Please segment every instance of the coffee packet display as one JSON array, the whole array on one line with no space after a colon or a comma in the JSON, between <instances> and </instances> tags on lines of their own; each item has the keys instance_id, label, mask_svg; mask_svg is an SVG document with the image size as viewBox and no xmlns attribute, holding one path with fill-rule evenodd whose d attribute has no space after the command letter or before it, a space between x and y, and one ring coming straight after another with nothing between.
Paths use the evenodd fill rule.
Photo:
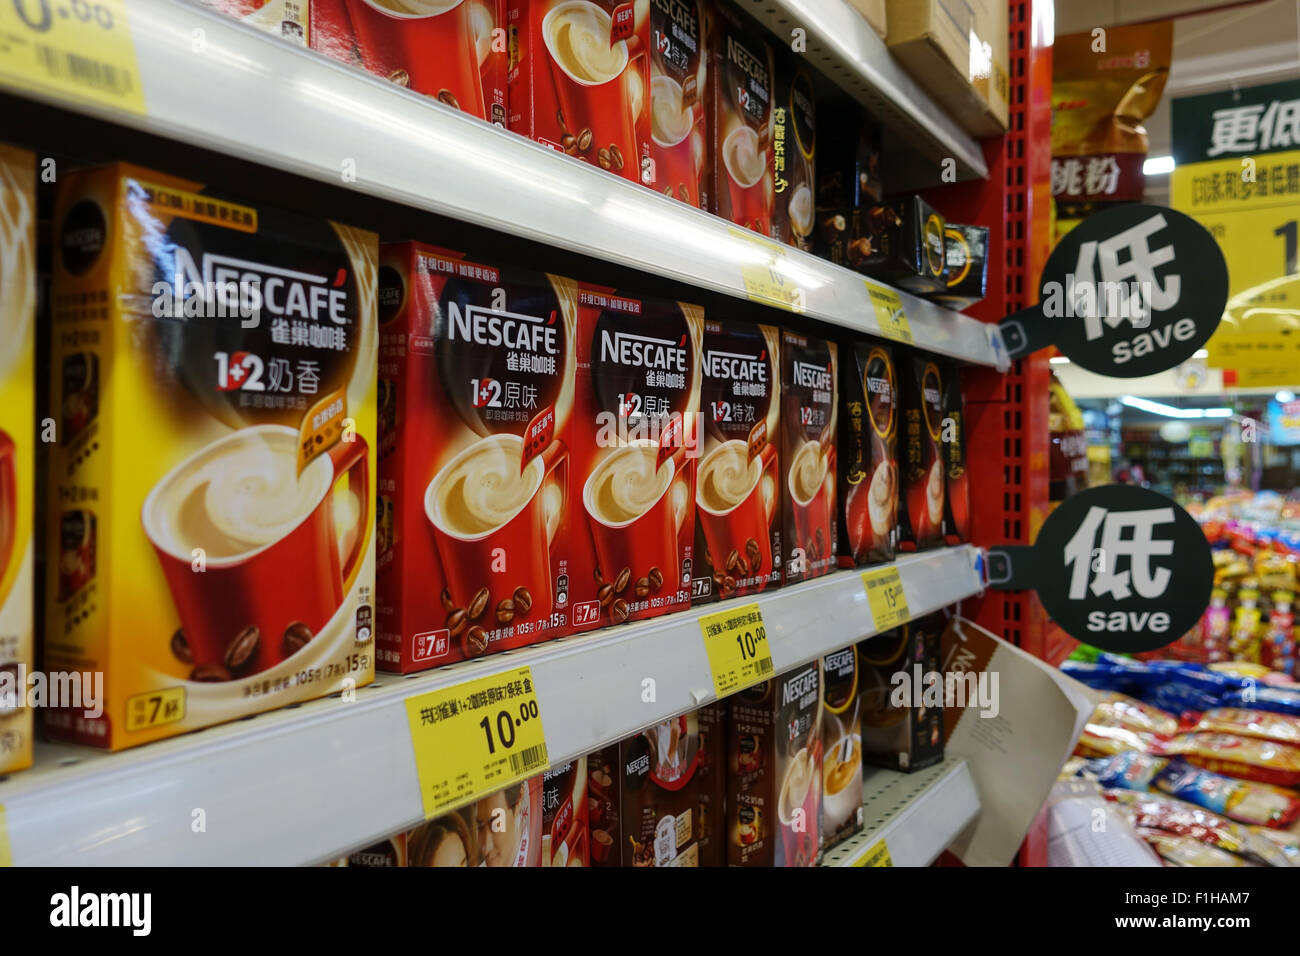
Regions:
<instances>
[{"instance_id":1,"label":"coffee packet display","mask_svg":"<svg viewBox=\"0 0 1300 956\"><path fill-rule=\"evenodd\" d=\"M774 238L783 243L808 251L812 250L816 200L816 119L814 86L811 72L802 65L801 58L782 54L776 60L775 102L773 108L773 150Z\"/></svg>"},{"instance_id":2,"label":"coffee packet display","mask_svg":"<svg viewBox=\"0 0 1300 956\"><path fill-rule=\"evenodd\" d=\"M823 799L822 845L824 851L861 830L863 823L863 784L858 657L856 647L852 646L825 656L822 660L824 710L821 720Z\"/></svg>"},{"instance_id":3,"label":"coffee packet display","mask_svg":"<svg viewBox=\"0 0 1300 956\"><path fill-rule=\"evenodd\" d=\"M504 128L507 118L506 0L301 0L310 4L310 48L341 62L355 66L459 110ZM279 0L287 6L294 0Z\"/></svg>"},{"instance_id":4,"label":"coffee packet display","mask_svg":"<svg viewBox=\"0 0 1300 956\"><path fill-rule=\"evenodd\" d=\"M660 723L588 757L588 783L591 801L592 866L654 867L699 866L699 779L700 743L698 713L689 713Z\"/></svg>"},{"instance_id":5,"label":"coffee packet display","mask_svg":"<svg viewBox=\"0 0 1300 956\"><path fill-rule=\"evenodd\" d=\"M986 295L989 239L989 231L987 227L947 223L945 227L943 290L927 296L933 301L950 309L961 311L981 301Z\"/></svg>"},{"instance_id":6,"label":"coffee packet display","mask_svg":"<svg viewBox=\"0 0 1300 956\"><path fill-rule=\"evenodd\" d=\"M942 675L939 670L940 637L944 627L943 615L931 615L858 643L860 674L862 755L866 764L907 772L918 770L942 761L944 756L943 714L944 706Z\"/></svg>"},{"instance_id":7,"label":"coffee packet display","mask_svg":"<svg viewBox=\"0 0 1300 956\"><path fill-rule=\"evenodd\" d=\"M818 103L819 124L814 253L836 264L855 267L865 259L871 247L865 221L866 211L884 198L880 171L881 153L881 130L859 103L846 99L833 99Z\"/></svg>"},{"instance_id":8,"label":"coffee packet display","mask_svg":"<svg viewBox=\"0 0 1300 956\"><path fill-rule=\"evenodd\" d=\"M779 418L781 403L779 329L742 321L709 321L704 324L702 401L703 429L696 483L695 555L692 604L761 592L781 584L782 538L779 445Z\"/></svg>"},{"instance_id":9,"label":"coffee packet display","mask_svg":"<svg viewBox=\"0 0 1300 956\"><path fill-rule=\"evenodd\" d=\"M200 0L204 5L234 18L259 30L270 33L299 46L308 46L309 14L310 0Z\"/></svg>"},{"instance_id":10,"label":"coffee packet display","mask_svg":"<svg viewBox=\"0 0 1300 956\"><path fill-rule=\"evenodd\" d=\"M543 775L543 809L541 867L585 867L589 865L589 812L587 760L585 756L547 770Z\"/></svg>"},{"instance_id":11,"label":"coffee packet display","mask_svg":"<svg viewBox=\"0 0 1300 956\"><path fill-rule=\"evenodd\" d=\"M360 229L233 198L204 184L125 164L61 175L55 202L51 406L86 424L50 447L53 499L47 522L46 666L53 671L103 671L103 714L90 717L77 707L49 712L46 729L57 737L117 749L365 684L373 678L377 237ZM87 381L102 387L96 401L84 402ZM99 375L85 378L89 352Z\"/></svg>"},{"instance_id":12,"label":"coffee packet display","mask_svg":"<svg viewBox=\"0 0 1300 956\"><path fill-rule=\"evenodd\" d=\"M573 397L577 284L562 277L503 267L419 243L385 244L381 256L381 375L394 410L385 414L380 480L384 519L389 525L380 559L379 665L405 673L544 641L569 632L569 439Z\"/></svg>"},{"instance_id":13,"label":"coffee packet display","mask_svg":"<svg viewBox=\"0 0 1300 956\"><path fill-rule=\"evenodd\" d=\"M946 363L943 372L944 389L942 402L943 422L941 434L945 487L943 534L945 544L953 545L969 541L971 530L971 503L970 478L967 466L968 449L967 444L968 431L960 368L952 363Z\"/></svg>"},{"instance_id":14,"label":"coffee packet display","mask_svg":"<svg viewBox=\"0 0 1300 956\"><path fill-rule=\"evenodd\" d=\"M710 0L708 41L711 96L708 121L710 174L709 185L714 211L718 216L768 237L773 235L774 186L773 107L775 96L775 59L766 31L727 4Z\"/></svg>"},{"instance_id":15,"label":"coffee packet display","mask_svg":"<svg viewBox=\"0 0 1300 956\"><path fill-rule=\"evenodd\" d=\"M822 818L822 748L821 727L823 704L820 661L813 662L729 697L727 825L727 859L730 866L807 867L819 862Z\"/></svg>"},{"instance_id":16,"label":"coffee packet display","mask_svg":"<svg viewBox=\"0 0 1300 956\"><path fill-rule=\"evenodd\" d=\"M900 402L902 413L900 468L902 497L899 512L899 550L905 552L922 550L943 544L943 523L946 505L946 475L943 451L943 406L944 384L939 361L922 353L906 353L900 364Z\"/></svg>"},{"instance_id":17,"label":"coffee packet display","mask_svg":"<svg viewBox=\"0 0 1300 956\"><path fill-rule=\"evenodd\" d=\"M621 0L507 0L510 41L509 90L509 128L540 144L606 170L617 176L655 188L651 138L650 46L648 8Z\"/></svg>"},{"instance_id":18,"label":"coffee packet display","mask_svg":"<svg viewBox=\"0 0 1300 956\"><path fill-rule=\"evenodd\" d=\"M700 739L699 762L696 773L699 808L698 829L699 867L720 867L726 865L727 720L727 703L715 702L696 711Z\"/></svg>"},{"instance_id":19,"label":"coffee packet display","mask_svg":"<svg viewBox=\"0 0 1300 956\"><path fill-rule=\"evenodd\" d=\"M945 247L945 222L931 206L918 196L875 203L864 213L862 223L866 238L849 245L848 264L877 280L918 295L944 291Z\"/></svg>"},{"instance_id":20,"label":"coffee packet display","mask_svg":"<svg viewBox=\"0 0 1300 956\"><path fill-rule=\"evenodd\" d=\"M584 282L580 287L576 348L577 373L570 444L568 506L572 514L572 554L569 584L573 628L579 631L651 617L689 607L694 558L696 465L698 453L701 382L700 349L705 314L697 305L645 297L636 298Z\"/></svg>"},{"instance_id":21,"label":"coffee packet display","mask_svg":"<svg viewBox=\"0 0 1300 956\"><path fill-rule=\"evenodd\" d=\"M35 537L34 514L36 399L35 393L36 273L36 160L33 153L0 143L0 776L32 765L33 711L27 699L29 674L34 666Z\"/></svg>"},{"instance_id":22,"label":"coffee packet display","mask_svg":"<svg viewBox=\"0 0 1300 956\"><path fill-rule=\"evenodd\" d=\"M840 388L841 405L838 497L842 512L839 523L838 565L848 567L893 561L898 543L899 477L897 438L900 417L897 378L892 350L886 345L860 341L842 345Z\"/></svg>"},{"instance_id":23,"label":"coffee packet display","mask_svg":"<svg viewBox=\"0 0 1300 956\"><path fill-rule=\"evenodd\" d=\"M783 568L783 581L787 584L822 576L834 569L837 527L836 482L837 344L784 329L781 334L781 442L780 455Z\"/></svg>"},{"instance_id":24,"label":"coffee packet display","mask_svg":"<svg viewBox=\"0 0 1300 956\"><path fill-rule=\"evenodd\" d=\"M705 36L707 0L649 0L650 64L650 133L653 185L659 192L698 208L710 209L707 181L707 107L710 101L708 58Z\"/></svg>"}]
</instances>

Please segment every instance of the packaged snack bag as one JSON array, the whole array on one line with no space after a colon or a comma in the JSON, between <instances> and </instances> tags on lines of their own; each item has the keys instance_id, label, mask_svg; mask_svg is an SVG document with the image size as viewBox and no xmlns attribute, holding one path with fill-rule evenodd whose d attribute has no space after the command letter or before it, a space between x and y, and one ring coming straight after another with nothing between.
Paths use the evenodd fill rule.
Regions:
<instances>
[{"instance_id":1,"label":"packaged snack bag","mask_svg":"<svg viewBox=\"0 0 1300 956\"><path fill-rule=\"evenodd\" d=\"M1139 827L1135 831L1147 841L1161 858L1170 866L1191 867L1246 867L1251 865L1239 856L1216 848L1189 836L1182 836L1151 828Z\"/></svg>"},{"instance_id":2,"label":"packaged snack bag","mask_svg":"<svg viewBox=\"0 0 1300 956\"><path fill-rule=\"evenodd\" d=\"M1194 838L1206 844L1241 856L1248 861L1269 866L1290 866L1290 862L1275 843L1261 837L1246 827L1235 823L1224 817L1178 799L1163 794L1141 793L1119 789L1103 790L1107 799L1119 803L1135 827L1156 829L1170 833Z\"/></svg>"},{"instance_id":3,"label":"packaged snack bag","mask_svg":"<svg viewBox=\"0 0 1300 956\"><path fill-rule=\"evenodd\" d=\"M1135 699L1119 693L1110 693L1103 698L1090 722L1125 727L1134 730L1170 737L1178 732L1178 721L1174 716L1144 704Z\"/></svg>"},{"instance_id":4,"label":"packaged snack bag","mask_svg":"<svg viewBox=\"0 0 1300 956\"><path fill-rule=\"evenodd\" d=\"M1133 750L1152 755L1160 755L1163 749L1163 741L1154 734L1130 729L1126 727L1089 723L1085 727L1074 749L1076 755L1093 758L1113 756L1124 751Z\"/></svg>"},{"instance_id":5,"label":"packaged snack bag","mask_svg":"<svg viewBox=\"0 0 1300 956\"><path fill-rule=\"evenodd\" d=\"M1078 772L1096 778L1100 785L1107 788L1119 788L1144 792L1150 790L1154 779L1170 763L1167 759L1153 756L1136 751L1124 751L1109 757L1093 759L1084 763Z\"/></svg>"},{"instance_id":6,"label":"packaged snack bag","mask_svg":"<svg viewBox=\"0 0 1300 956\"><path fill-rule=\"evenodd\" d=\"M1190 765L1182 760L1173 760L1160 770L1151 782L1153 788L1226 816L1241 823L1270 827L1284 827L1293 823L1300 814L1300 797L1293 792L1268 785L1231 779Z\"/></svg>"},{"instance_id":7,"label":"packaged snack bag","mask_svg":"<svg viewBox=\"0 0 1300 956\"><path fill-rule=\"evenodd\" d=\"M1190 729L1194 732L1203 732L1233 734L1240 736L1261 738L1295 746L1300 745L1300 718L1240 708L1218 708L1205 712Z\"/></svg>"},{"instance_id":8,"label":"packaged snack bag","mask_svg":"<svg viewBox=\"0 0 1300 956\"><path fill-rule=\"evenodd\" d=\"M1292 787L1300 785L1300 749L1271 741L1225 734L1207 733L1193 733L1178 736L1164 746L1166 754L1182 756L1189 762L1215 772L1243 779Z\"/></svg>"}]
</instances>

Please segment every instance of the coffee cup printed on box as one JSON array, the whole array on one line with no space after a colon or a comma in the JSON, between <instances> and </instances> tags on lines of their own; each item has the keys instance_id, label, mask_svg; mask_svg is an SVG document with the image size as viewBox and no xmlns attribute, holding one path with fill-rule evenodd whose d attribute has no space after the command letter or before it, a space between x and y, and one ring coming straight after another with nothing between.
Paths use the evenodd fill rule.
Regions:
<instances>
[{"instance_id":1,"label":"coffee cup printed on box","mask_svg":"<svg viewBox=\"0 0 1300 956\"><path fill-rule=\"evenodd\" d=\"M863 820L862 746L860 720L859 668L856 647L850 646L822 658L825 709L821 720L823 799L822 848L826 849L842 841L861 829Z\"/></svg>"},{"instance_id":2,"label":"coffee cup printed on box","mask_svg":"<svg viewBox=\"0 0 1300 956\"><path fill-rule=\"evenodd\" d=\"M700 358L703 312L698 306L646 297L634 298L584 282L580 288L569 496L574 515L570 573L573 628L581 630L650 617L689 607L694 550L696 465L699 450Z\"/></svg>"},{"instance_id":3,"label":"coffee cup printed on box","mask_svg":"<svg viewBox=\"0 0 1300 956\"><path fill-rule=\"evenodd\" d=\"M709 208L705 181L706 163L706 121L709 74L704 32L704 0L649 0L651 128L651 154L655 188L663 194L700 208Z\"/></svg>"},{"instance_id":4,"label":"coffee cup printed on box","mask_svg":"<svg viewBox=\"0 0 1300 956\"><path fill-rule=\"evenodd\" d=\"M902 500L899 515L899 549L904 552L923 550L943 544L943 522L946 505L946 487L943 434L943 405L944 385L941 366L936 359L918 352L907 353L900 363L900 401L902 412L901 453Z\"/></svg>"},{"instance_id":5,"label":"coffee cup printed on box","mask_svg":"<svg viewBox=\"0 0 1300 956\"><path fill-rule=\"evenodd\" d=\"M729 697L728 736L727 859L731 866L813 866L819 861L823 803L823 744L820 730L824 706L819 660Z\"/></svg>"},{"instance_id":6,"label":"coffee cup printed on box","mask_svg":"<svg viewBox=\"0 0 1300 956\"><path fill-rule=\"evenodd\" d=\"M200 0L203 4L235 18L257 29L271 33L300 46L308 46L309 16L309 7L315 0Z\"/></svg>"},{"instance_id":7,"label":"coffee cup printed on box","mask_svg":"<svg viewBox=\"0 0 1300 956\"><path fill-rule=\"evenodd\" d=\"M704 602L757 593L780 584L781 539L779 443L780 384L779 329L747 322L706 320L703 341L703 379L701 399L703 427L695 495L696 527L693 602Z\"/></svg>"},{"instance_id":8,"label":"coffee cup printed on box","mask_svg":"<svg viewBox=\"0 0 1300 956\"><path fill-rule=\"evenodd\" d=\"M131 166L117 165L61 177L54 214L53 318L68 334L57 337L52 356L51 406L68 408L67 388L84 395L86 374L66 374L67 368L94 369L112 384L79 434L50 448L59 500L78 500L76 509L50 511L46 534L53 560L47 572L47 665L54 670L104 669L104 714L93 720L71 710L50 712L48 726L55 735L117 749L365 683L373 675L376 238L365 231L223 196L202 184Z\"/></svg>"},{"instance_id":9,"label":"coffee cup printed on box","mask_svg":"<svg viewBox=\"0 0 1300 956\"><path fill-rule=\"evenodd\" d=\"M775 101L773 115L774 237L785 244L812 251L816 192L816 123L815 96L812 75L795 57L783 55L776 59Z\"/></svg>"},{"instance_id":10,"label":"coffee cup printed on box","mask_svg":"<svg viewBox=\"0 0 1300 956\"><path fill-rule=\"evenodd\" d=\"M839 423L840 446L838 494L842 512L839 527L838 563L842 568L893 561L898 540L899 478L897 439L900 416L896 373L892 350L886 345L859 341L845 345L841 364L840 395L842 416Z\"/></svg>"},{"instance_id":11,"label":"coffee cup printed on box","mask_svg":"<svg viewBox=\"0 0 1300 956\"><path fill-rule=\"evenodd\" d=\"M570 589L569 524L577 499L571 490L569 434L573 400L576 283L561 277L482 263L455 252L415 243L384 245L381 255L381 373L395 393L397 435L380 466L381 490L393 505L392 559L380 565L379 666L406 673L563 636L569 629Z\"/></svg>"},{"instance_id":12,"label":"coffee cup printed on box","mask_svg":"<svg viewBox=\"0 0 1300 956\"><path fill-rule=\"evenodd\" d=\"M27 692L18 675L34 667L35 536L33 507L36 469L35 434L35 339L37 294L36 161L33 153L0 143L0 669L14 682L0 681L0 775L30 767L32 760L33 710L17 698Z\"/></svg>"},{"instance_id":13,"label":"coffee cup printed on box","mask_svg":"<svg viewBox=\"0 0 1300 956\"><path fill-rule=\"evenodd\" d=\"M549 867L585 867L590 865L590 833L587 758L580 758L552 768L543 774L543 813L541 865Z\"/></svg>"},{"instance_id":14,"label":"coffee cup printed on box","mask_svg":"<svg viewBox=\"0 0 1300 956\"><path fill-rule=\"evenodd\" d=\"M784 329L781 334L781 380L782 402L780 417L781 506L783 525L783 581L787 584L829 574L836 564L837 506L836 486L837 384L837 344Z\"/></svg>"},{"instance_id":15,"label":"coffee cup printed on box","mask_svg":"<svg viewBox=\"0 0 1300 956\"><path fill-rule=\"evenodd\" d=\"M333 58L361 68L461 111L504 127L507 119L507 58L505 0L310 0L311 14L310 46Z\"/></svg>"},{"instance_id":16,"label":"coffee cup printed on box","mask_svg":"<svg viewBox=\"0 0 1300 956\"><path fill-rule=\"evenodd\" d=\"M651 97L648 6L626 0L508 0L511 59L509 70L509 128L541 144L647 186L657 188L651 141Z\"/></svg>"},{"instance_id":17,"label":"coffee cup printed on box","mask_svg":"<svg viewBox=\"0 0 1300 956\"><path fill-rule=\"evenodd\" d=\"M773 147L774 53L761 27L729 7L710 0L708 35L709 67L711 78L708 135L709 188L717 215L767 236L772 236L774 202Z\"/></svg>"},{"instance_id":18,"label":"coffee cup printed on box","mask_svg":"<svg viewBox=\"0 0 1300 956\"><path fill-rule=\"evenodd\" d=\"M870 638L858 644L860 679L862 753L865 764L907 772L918 770L942 761L944 756L944 710L941 686L935 706L917 705L912 695L896 707L894 699L898 685L894 675L905 671L913 695L920 692L924 701L926 675L939 672L939 651L944 622L942 614L935 614Z\"/></svg>"}]
</instances>

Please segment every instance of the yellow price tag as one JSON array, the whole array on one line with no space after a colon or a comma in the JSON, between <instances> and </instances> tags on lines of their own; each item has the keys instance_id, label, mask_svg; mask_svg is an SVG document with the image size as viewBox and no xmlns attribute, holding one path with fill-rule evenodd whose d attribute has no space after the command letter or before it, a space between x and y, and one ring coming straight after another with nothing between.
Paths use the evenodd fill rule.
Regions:
<instances>
[{"instance_id":1,"label":"yellow price tag","mask_svg":"<svg viewBox=\"0 0 1300 956\"><path fill-rule=\"evenodd\" d=\"M13 867L12 853L8 837L6 817L4 805L0 803L0 867Z\"/></svg>"},{"instance_id":2,"label":"yellow price tag","mask_svg":"<svg viewBox=\"0 0 1300 956\"><path fill-rule=\"evenodd\" d=\"M406 699L406 709L426 820L550 768L544 730L530 668L524 667Z\"/></svg>"},{"instance_id":3,"label":"yellow price tag","mask_svg":"<svg viewBox=\"0 0 1300 956\"><path fill-rule=\"evenodd\" d=\"M768 678L774 669L764 623L759 605L754 603L735 607L702 616L699 620L716 692L720 698Z\"/></svg>"},{"instance_id":4,"label":"yellow price tag","mask_svg":"<svg viewBox=\"0 0 1300 956\"><path fill-rule=\"evenodd\" d=\"M886 338L905 343L913 343L914 339L899 292L869 280L864 280L881 336Z\"/></svg>"},{"instance_id":5,"label":"yellow price tag","mask_svg":"<svg viewBox=\"0 0 1300 956\"><path fill-rule=\"evenodd\" d=\"M8 0L0 5L0 84L52 94L63 98L88 101L137 113L146 112L137 59L128 20L125 0Z\"/></svg>"},{"instance_id":6,"label":"yellow price tag","mask_svg":"<svg viewBox=\"0 0 1300 956\"><path fill-rule=\"evenodd\" d=\"M182 687L175 687L129 697L126 702L126 731L133 732L150 727L179 722L184 719L186 711L186 690Z\"/></svg>"},{"instance_id":7,"label":"yellow price tag","mask_svg":"<svg viewBox=\"0 0 1300 956\"><path fill-rule=\"evenodd\" d=\"M752 231L733 227L728 230L733 237L749 243L764 251L765 262L757 263L744 263L741 267L742 279L748 298L752 301L800 314L805 311L804 293L784 271L785 247L765 239Z\"/></svg>"},{"instance_id":8,"label":"yellow price tag","mask_svg":"<svg viewBox=\"0 0 1300 956\"><path fill-rule=\"evenodd\" d=\"M861 857L855 862L854 867L893 867L892 859L885 840L881 839L874 845Z\"/></svg>"},{"instance_id":9,"label":"yellow price tag","mask_svg":"<svg viewBox=\"0 0 1300 956\"><path fill-rule=\"evenodd\" d=\"M892 565L863 572L861 575L876 631L885 631L908 621L911 617L898 568Z\"/></svg>"}]
</instances>

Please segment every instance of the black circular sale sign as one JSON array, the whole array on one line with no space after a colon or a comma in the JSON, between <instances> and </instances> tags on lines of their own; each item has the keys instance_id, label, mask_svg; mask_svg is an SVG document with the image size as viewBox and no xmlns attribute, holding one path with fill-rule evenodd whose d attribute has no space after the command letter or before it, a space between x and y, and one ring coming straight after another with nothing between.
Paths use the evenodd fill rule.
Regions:
<instances>
[{"instance_id":1,"label":"black circular sale sign","mask_svg":"<svg viewBox=\"0 0 1300 956\"><path fill-rule=\"evenodd\" d=\"M1199 525L1176 502L1148 489L1126 485L1108 485L1082 491L1061 503L1045 522L1033 546L993 548L989 553L989 584L1002 589L1034 589L1047 612L1072 638L1114 653L1134 653L1159 649L1178 639L1196 624L1209 602L1214 573L1209 545Z\"/></svg>"}]
</instances>

